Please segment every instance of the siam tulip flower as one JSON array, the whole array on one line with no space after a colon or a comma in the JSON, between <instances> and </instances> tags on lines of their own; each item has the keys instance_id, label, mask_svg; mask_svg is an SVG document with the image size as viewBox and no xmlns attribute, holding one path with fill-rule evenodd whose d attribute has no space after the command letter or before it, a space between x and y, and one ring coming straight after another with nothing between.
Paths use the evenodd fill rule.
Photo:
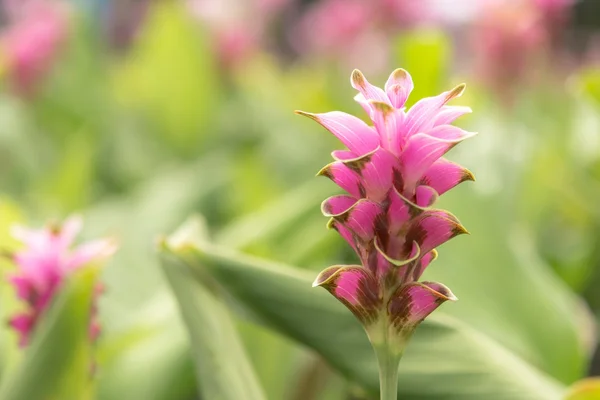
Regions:
<instances>
[{"instance_id":1,"label":"siam tulip flower","mask_svg":"<svg viewBox=\"0 0 600 400\"><path fill-rule=\"evenodd\" d=\"M10 18L10 25L2 34L1 41L2 55L5 69L12 87L18 94L26 96L33 93L43 78L51 68L58 52L66 40L69 28L68 11L65 4L50 0L28 0L18 3L13 1L5 3L5 8Z\"/></svg>"},{"instance_id":2,"label":"siam tulip flower","mask_svg":"<svg viewBox=\"0 0 600 400\"><path fill-rule=\"evenodd\" d=\"M446 211L432 207L438 197L462 182L475 179L468 170L444 158L444 154L463 140L475 135L451 124L455 119L472 111L467 107L446 105L451 100L460 96L465 88L464 84L434 97L421 99L407 111L405 103L413 88L411 76L404 69L397 69L389 77L384 90L370 84L359 70L353 70L350 83L359 92L355 98L368 114L373 126L352 115L337 111L320 114L297 112L316 121L336 136L348 149L333 151L333 161L318 173L329 178L344 190L347 194L332 196L322 203L322 213L330 219L328 226L336 230L355 251L360 261L359 265L336 265L321 271L313 285L323 287L346 306L363 324L377 354L380 364L382 399L395 399L398 363L408 340L420 322L444 302L457 300L450 290L440 282L418 282L424 271L437 256L436 248L450 239L466 232L455 216Z\"/></svg>"},{"instance_id":3,"label":"siam tulip flower","mask_svg":"<svg viewBox=\"0 0 600 400\"><path fill-rule=\"evenodd\" d=\"M19 270L8 278L15 289L17 297L27 303L24 311L11 318L10 324L19 334L19 341L21 346L26 346L38 322L49 306L64 280L77 269L86 267L92 263L98 263L103 261L114 253L116 249L115 244L110 240L103 239L90 242L74 248L73 243L82 226L81 218L73 217L68 219L60 226L52 226L37 230L32 230L18 226L13 229L13 236L26 246L11 256ZM92 340L96 338L100 330L96 314L96 302L94 301L91 312L92 317L90 323L90 336ZM97 286L95 294L96 299L101 292L101 286Z\"/></svg>"}]
</instances>

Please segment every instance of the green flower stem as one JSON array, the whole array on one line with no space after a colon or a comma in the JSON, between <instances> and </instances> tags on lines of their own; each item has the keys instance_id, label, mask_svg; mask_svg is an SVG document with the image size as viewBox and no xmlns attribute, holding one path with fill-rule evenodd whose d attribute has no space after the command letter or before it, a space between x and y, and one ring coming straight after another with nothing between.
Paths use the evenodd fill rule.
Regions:
<instances>
[{"instance_id":1,"label":"green flower stem","mask_svg":"<svg viewBox=\"0 0 600 400\"><path fill-rule=\"evenodd\" d=\"M382 344L373 346L378 360L380 380L380 400L397 400L398 376L398 371L401 354L396 354L390 347L387 342Z\"/></svg>"}]
</instances>

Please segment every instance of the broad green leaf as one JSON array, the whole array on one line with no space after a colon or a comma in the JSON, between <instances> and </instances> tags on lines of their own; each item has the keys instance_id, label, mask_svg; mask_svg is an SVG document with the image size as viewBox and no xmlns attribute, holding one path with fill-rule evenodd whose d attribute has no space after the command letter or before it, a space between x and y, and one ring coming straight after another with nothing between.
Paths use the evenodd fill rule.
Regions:
<instances>
[{"instance_id":1,"label":"broad green leaf","mask_svg":"<svg viewBox=\"0 0 600 400\"><path fill-rule=\"evenodd\" d=\"M505 186L501 194L481 195L474 184L447 194L440 201L441 207L452 211L470 231L470 236L457 239L441 247L438 260L427 269L424 279L442 282L452 289L460 301L450 307L445 307L443 312L456 317L520 355L530 363L565 384L570 384L583 376L587 363L587 352L593 336L589 315L581 302L537 255L527 225L514 217L512 195Z\"/></svg>"},{"instance_id":2,"label":"broad green leaf","mask_svg":"<svg viewBox=\"0 0 600 400\"><path fill-rule=\"evenodd\" d=\"M569 390L568 394L565 396L565 400L596 400L600 399L600 378L588 378L578 382L572 386Z\"/></svg>"},{"instance_id":3,"label":"broad green leaf","mask_svg":"<svg viewBox=\"0 0 600 400\"><path fill-rule=\"evenodd\" d=\"M191 268L196 278L203 282L215 278L224 289L263 324L317 351L335 368L351 380L360 383L372 393L376 393L378 385L377 368L372 349L360 325L348 311L324 290L313 289L310 284L314 278L312 273L234 253L193 239L188 239L188 245L176 249L176 255ZM563 390L561 385L509 350L454 318L438 314L424 323L417 331L401 364L399 396L404 399L509 399L546 400L559 399Z\"/></svg>"},{"instance_id":4,"label":"broad green leaf","mask_svg":"<svg viewBox=\"0 0 600 400\"><path fill-rule=\"evenodd\" d=\"M262 208L253 213L236 220L217 233L215 241L228 246L246 250L256 244L271 244L297 230L297 225L303 221L318 208L319 201L326 195L330 185L324 178L320 180L312 180L291 190L283 195L275 199ZM268 249L270 253L278 249ZM287 254L290 248L283 251Z\"/></svg>"},{"instance_id":5,"label":"broad green leaf","mask_svg":"<svg viewBox=\"0 0 600 400\"><path fill-rule=\"evenodd\" d=\"M89 337L89 326L91 305L99 267L88 267L77 272L63 285L59 294L35 331L31 344L26 348L23 361L10 375L4 378L0 390L0 399L5 400L46 400L50 399L71 400L84 400L92 398L92 375L93 367L92 348Z\"/></svg>"},{"instance_id":6,"label":"broad green leaf","mask_svg":"<svg viewBox=\"0 0 600 400\"><path fill-rule=\"evenodd\" d=\"M187 332L179 318L175 300L165 294L158 296L136 315L130 326L120 331L105 334L101 339L98 353L99 375L97 400L111 400L120 398L126 392L128 400L187 400L193 397L197 391Z\"/></svg>"},{"instance_id":7,"label":"broad green leaf","mask_svg":"<svg viewBox=\"0 0 600 400\"><path fill-rule=\"evenodd\" d=\"M98 204L86 213L86 224L85 235L91 238L108 233L119 238L121 248L103 271L103 280L106 290L100 301L99 310L103 325L103 332L99 344L98 400L112 400L128 392L128 400L187 400L196 393L196 386L186 329L178 315L178 310L152 249L152 244L160 232L173 229L183 217L197 206L207 209L206 202L227 183L229 172L229 157L221 152L215 152L190 164L163 167L161 173L134 189L126 196L116 197ZM217 172L212 168L217 162L220 166Z\"/></svg>"},{"instance_id":8,"label":"broad green leaf","mask_svg":"<svg viewBox=\"0 0 600 400\"><path fill-rule=\"evenodd\" d=\"M162 256L163 269L179 302L181 312L189 331L193 355L195 362L200 392L202 398L220 400L260 400L265 398L252 369L228 312L223 305L212 296L207 288L194 282L191 272L185 265L182 260L173 255L170 249L176 249L181 245L187 245L175 239L161 244L164 249Z\"/></svg>"}]
</instances>

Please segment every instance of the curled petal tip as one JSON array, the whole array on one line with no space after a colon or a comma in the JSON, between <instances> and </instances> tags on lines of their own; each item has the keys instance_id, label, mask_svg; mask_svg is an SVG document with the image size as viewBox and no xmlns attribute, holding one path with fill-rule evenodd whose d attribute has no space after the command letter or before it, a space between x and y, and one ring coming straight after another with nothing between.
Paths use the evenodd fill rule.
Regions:
<instances>
[{"instance_id":1,"label":"curled petal tip","mask_svg":"<svg viewBox=\"0 0 600 400\"><path fill-rule=\"evenodd\" d=\"M313 287L318 286L322 286L347 307L364 325L368 325L376 320L381 308L381 300L378 282L372 274L366 269L358 265L351 265L341 266L339 265L330 267L322 271L317 277L313 283Z\"/></svg>"},{"instance_id":2,"label":"curled petal tip","mask_svg":"<svg viewBox=\"0 0 600 400\"><path fill-rule=\"evenodd\" d=\"M427 287L438 297L440 301L457 301L458 299L450 289L446 286L440 283L432 282L422 282L422 286L423 285Z\"/></svg>"},{"instance_id":3,"label":"curled petal tip","mask_svg":"<svg viewBox=\"0 0 600 400\"><path fill-rule=\"evenodd\" d=\"M360 70L356 69L355 68L352 72L351 77L351 82L352 86L356 87L360 87L364 86L365 82L365 78L363 74Z\"/></svg>"},{"instance_id":4,"label":"curled petal tip","mask_svg":"<svg viewBox=\"0 0 600 400\"><path fill-rule=\"evenodd\" d=\"M318 116L312 113L307 112L299 110L295 110L294 113L298 115L307 117L316 121L318 121Z\"/></svg>"},{"instance_id":5,"label":"curled petal tip","mask_svg":"<svg viewBox=\"0 0 600 400\"><path fill-rule=\"evenodd\" d=\"M385 116L389 115L389 114L394 112L395 109L389 104L386 103L382 101L374 100L368 100L368 103L376 110L380 112Z\"/></svg>"},{"instance_id":6,"label":"curled petal tip","mask_svg":"<svg viewBox=\"0 0 600 400\"><path fill-rule=\"evenodd\" d=\"M453 229L453 236L457 236L463 234L471 235L470 234L470 232L461 224L457 224Z\"/></svg>"},{"instance_id":7,"label":"curled petal tip","mask_svg":"<svg viewBox=\"0 0 600 400\"><path fill-rule=\"evenodd\" d=\"M335 220L334 218L330 218L327 222L326 224L326 228L329 229L336 229L335 226Z\"/></svg>"},{"instance_id":8,"label":"curled petal tip","mask_svg":"<svg viewBox=\"0 0 600 400\"><path fill-rule=\"evenodd\" d=\"M461 83L451 90L448 94L446 101L448 101L454 98L460 97L464 92L466 88L466 84L465 83Z\"/></svg>"},{"instance_id":9,"label":"curled petal tip","mask_svg":"<svg viewBox=\"0 0 600 400\"><path fill-rule=\"evenodd\" d=\"M467 169L464 169L462 179L462 181L476 181L476 179L473 173Z\"/></svg>"},{"instance_id":10,"label":"curled petal tip","mask_svg":"<svg viewBox=\"0 0 600 400\"><path fill-rule=\"evenodd\" d=\"M434 311L443 303L447 301L454 301L458 300L448 287L440 283L432 282L415 282L399 287L397 291L393 294L388 303L388 311L392 325L401 331L409 327L415 327Z\"/></svg>"},{"instance_id":11,"label":"curled petal tip","mask_svg":"<svg viewBox=\"0 0 600 400\"><path fill-rule=\"evenodd\" d=\"M414 261L420 257L421 251L419 244L414 240L413 243L414 255L405 260L398 260L391 257L384 252L381 247L378 243L377 237L374 241L375 248L382 257L391 264L396 267L404 266Z\"/></svg>"},{"instance_id":12,"label":"curled petal tip","mask_svg":"<svg viewBox=\"0 0 600 400\"><path fill-rule=\"evenodd\" d=\"M396 79L401 80L399 79L404 79L410 76L410 74L405 69L401 68L397 68L392 72L391 76Z\"/></svg>"},{"instance_id":13,"label":"curled petal tip","mask_svg":"<svg viewBox=\"0 0 600 400\"><path fill-rule=\"evenodd\" d=\"M319 287L325 285L336 276L336 273L343 267L337 266L331 266L320 272L312 284L312 287Z\"/></svg>"},{"instance_id":14,"label":"curled petal tip","mask_svg":"<svg viewBox=\"0 0 600 400\"><path fill-rule=\"evenodd\" d=\"M331 164L329 164L325 166L318 171L315 176L324 176L330 178L331 178L331 173L330 168L331 170Z\"/></svg>"}]
</instances>

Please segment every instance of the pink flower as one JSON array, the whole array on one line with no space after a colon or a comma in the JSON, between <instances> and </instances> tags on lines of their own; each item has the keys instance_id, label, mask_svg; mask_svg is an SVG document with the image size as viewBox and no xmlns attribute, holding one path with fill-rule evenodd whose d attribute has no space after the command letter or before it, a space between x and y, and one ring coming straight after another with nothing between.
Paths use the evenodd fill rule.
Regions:
<instances>
[{"instance_id":1,"label":"pink flower","mask_svg":"<svg viewBox=\"0 0 600 400\"><path fill-rule=\"evenodd\" d=\"M415 1L411 0L324 0L311 5L301 18L291 38L292 43L299 52L304 53L315 54L320 57L327 56L332 56L352 64L359 62L364 65L368 63L368 67L376 69L380 66L386 64L389 49L390 39L399 32L438 18L434 13L435 9L428 0Z\"/></svg>"},{"instance_id":2,"label":"pink flower","mask_svg":"<svg viewBox=\"0 0 600 400\"><path fill-rule=\"evenodd\" d=\"M216 46L216 54L221 65L228 70L242 66L250 57L256 55L259 50L266 45L273 36L270 31L274 22L291 4L293 0L222 0L218 1L210 0L187 0L187 4L191 12L208 30L211 35Z\"/></svg>"},{"instance_id":3,"label":"pink flower","mask_svg":"<svg viewBox=\"0 0 600 400\"><path fill-rule=\"evenodd\" d=\"M446 104L463 93L464 84L437 96L422 99L406 111L405 103L413 88L412 78L404 69L397 69L390 76L383 89L370 84L359 70L353 70L350 83L359 93L354 98L366 111L373 125L369 125L354 116L337 111L320 114L297 112L316 121L336 136L348 148L331 153L335 161L323 168L320 174L326 176L345 190L346 194L329 197L322 203L322 213L330 219L329 226L338 231L354 250L360 260L360 265L330 267L319 274L313 285L324 287L349 308L365 326L372 341L384 340L381 336L382 325L395 334L391 341L401 348L419 323L443 302L456 299L450 290L440 283L418 281L424 271L437 256L435 248L466 230L451 213L432 207L438 197L465 180L473 180L473 175L466 169L442 157L452 148L474 134L452 125L453 120L472 111L467 107Z\"/></svg>"},{"instance_id":4,"label":"pink flower","mask_svg":"<svg viewBox=\"0 0 600 400\"><path fill-rule=\"evenodd\" d=\"M63 281L74 271L87 265L92 262L101 262L113 254L117 248L111 240L98 240L73 248L73 243L82 226L81 218L73 217L66 220L62 226L52 226L37 230L33 230L18 226L13 228L13 236L24 243L25 247L13 255L13 259L19 271L8 278L15 288L17 297L26 303L26 310L12 317L9 324L19 333L21 346L25 346L41 315L45 312ZM90 334L94 339L99 331L99 326L96 320L96 307L94 303L92 313L93 317L90 323ZM100 294L101 288L98 286L96 295Z\"/></svg>"},{"instance_id":5,"label":"pink flower","mask_svg":"<svg viewBox=\"0 0 600 400\"><path fill-rule=\"evenodd\" d=\"M6 7L11 18L11 25L2 33L1 45L8 75L14 90L21 95L30 95L37 87L39 83L51 68L58 52L68 34L68 14L63 4L49 0L27 0L19 5L15 2L8 3Z\"/></svg>"},{"instance_id":6,"label":"pink flower","mask_svg":"<svg viewBox=\"0 0 600 400\"><path fill-rule=\"evenodd\" d=\"M569 19L569 7L574 3L570 0L516 0L509 2L501 2L497 0L488 0L481 3L478 14L475 19L471 33L471 44L474 57L475 75L481 78L490 89L501 96L506 103L510 104L514 96L513 92L524 84L539 81L544 69L543 61L557 69L566 57L561 52L561 44L565 26Z\"/></svg>"}]
</instances>

